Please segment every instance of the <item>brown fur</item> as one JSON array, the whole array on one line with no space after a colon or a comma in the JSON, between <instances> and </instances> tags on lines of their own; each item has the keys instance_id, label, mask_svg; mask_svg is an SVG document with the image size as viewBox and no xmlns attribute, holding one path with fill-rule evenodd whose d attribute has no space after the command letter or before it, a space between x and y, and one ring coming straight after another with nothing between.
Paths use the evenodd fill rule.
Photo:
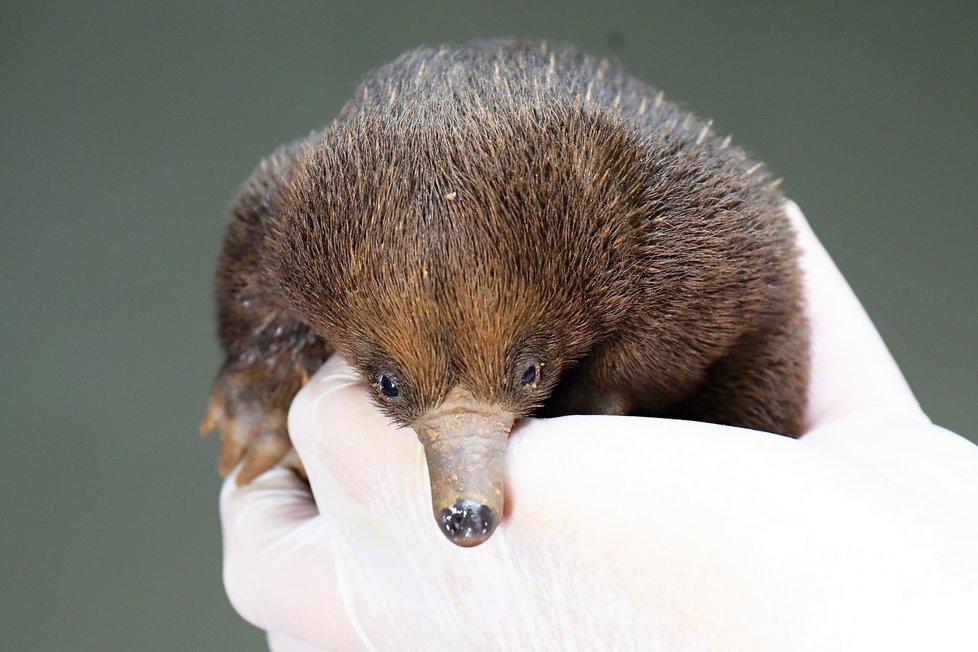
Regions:
<instances>
[{"instance_id":1,"label":"brown fur","mask_svg":"<svg viewBox=\"0 0 978 652\"><path fill-rule=\"evenodd\" d=\"M375 387L380 372L395 373L402 393L395 401L377 395L378 405L397 422L410 425L439 404L453 387L464 387L478 400L515 414L603 413L675 416L748 427L789 435L799 435L807 382L807 326L803 316L794 236L783 212L783 200L765 169L696 119L606 61L542 43L493 42L411 51L371 75L330 126L268 157L245 184L232 210L218 272L217 293L221 339L228 359L217 381L205 425L225 429L225 472L244 454L251 456L244 482L269 466L288 448L283 417L300 385L335 348ZM519 376L533 360L543 364L539 383L524 389ZM256 434L267 451L257 458Z\"/></svg>"}]
</instances>

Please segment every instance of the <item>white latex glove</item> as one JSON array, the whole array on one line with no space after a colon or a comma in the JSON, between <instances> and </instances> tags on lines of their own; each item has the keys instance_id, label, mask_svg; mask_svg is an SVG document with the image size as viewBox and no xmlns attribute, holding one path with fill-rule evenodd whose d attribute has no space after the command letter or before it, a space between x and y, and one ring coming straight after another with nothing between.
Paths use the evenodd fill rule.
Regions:
<instances>
[{"instance_id":1,"label":"white latex glove","mask_svg":"<svg viewBox=\"0 0 978 652\"><path fill-rule=\"evenodd\" d=\"M294 400L289 432L307 471L315 500L290 471L275 469L242 488L229 476L221 493L226 589L240 615L268 632L273 650L452 650L750 650L978 650L978 447L927 421L865 312L793 203L789 209L799 231L813 331L813 371L807 433L799 441L731 427L663 419L589 416L524 421L511 433L506 460L507 512L492 539L466 550L448 542L433 521L423 452L412 430L392 428L367 399L367 388L341 359L331 359Z\"/></svg>"}]
</instances>

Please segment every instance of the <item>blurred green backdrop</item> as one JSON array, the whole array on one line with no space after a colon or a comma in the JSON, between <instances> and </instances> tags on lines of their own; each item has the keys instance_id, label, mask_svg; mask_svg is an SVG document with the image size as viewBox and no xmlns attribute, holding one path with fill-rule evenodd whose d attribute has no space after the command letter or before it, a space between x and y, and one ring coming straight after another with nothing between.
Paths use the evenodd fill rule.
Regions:
<instances>
[{"instance_id":1,"label":"blurred green backdrop","mask_svg":"<svg viewBox=\"0 0 978 652\"><path fill-rule=\"evenodd\" d=\"M978 176L978 2L907 3L657 2L518 4L466 2L376 4L359 2L32 3L7 1L0 6L0 109L3 151L0 172L3 223L0 325L2 452L0 456L0 650L263 650L263 635L237 618L222 592L217 512L216 439L199 440L195 432L219 353L213 335L211 280L228 201L260 157L280 144L327 122L368 71L412 46L498 35L545 36L618 57L627 69L714 123L770 166L803 209L870 312L932 419L973 439L978 432L975 389L978 363L978 223L973 195Z\"/></svg>"}]
</instances>

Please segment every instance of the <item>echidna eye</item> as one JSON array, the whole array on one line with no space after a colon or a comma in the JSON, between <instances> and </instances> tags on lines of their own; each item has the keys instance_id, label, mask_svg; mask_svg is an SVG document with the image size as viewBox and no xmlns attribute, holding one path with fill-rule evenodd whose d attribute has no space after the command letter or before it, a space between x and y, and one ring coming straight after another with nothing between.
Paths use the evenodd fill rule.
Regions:
<instances>
[{"instance_id":1,"label":"echidna eye","mask_svg":"<svg viewBox=\"0 0 978 652\"><path fill-rule=\"evenodd\" d=\"M393 375L388 372L383 372L378 375L378 386L381 393L388 398L397 398L399 395L399 389L396 381Z\"/></svg>"},{"instance_id":2,"label":"echidna eye","mask_svg":"<svg viewBox=\"0 0 978 652\"><path fill-rule=\"evenodd\" d=\"M537 382L538 376L538 366L535 364L530 364L524 371L521 377L521 382L523 386L532 386Z\"/></svg>"}]
</instances>

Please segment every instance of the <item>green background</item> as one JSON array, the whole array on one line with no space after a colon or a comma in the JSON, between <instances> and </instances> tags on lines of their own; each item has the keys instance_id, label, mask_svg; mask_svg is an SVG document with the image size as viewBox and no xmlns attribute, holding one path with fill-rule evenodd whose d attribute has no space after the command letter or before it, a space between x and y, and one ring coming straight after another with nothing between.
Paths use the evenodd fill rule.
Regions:
<instances>
[{"instance_id":1,"label":"green background","mask_svg":"<svg viewBox=\"0 0 978 652\"><path fill-rule=\"evenodd\" d=\"M236 617L222 591L217 511L216 438L200 439L195 432L219 357L212 329L211 280L228 202L261 155L328 121L368 71L412 46L498 35L545 36L618 57L627 69L714 123L785 178L785 192L798 201L870 312L930 417L972 439L978 432L976 408L978 237L974 191L978 182L978 2L892 3L670 2L531 5L470 2L374 4L350 3L4 3L0 9L0 193L3 227L0 249L0 403L0 650L263 650L263 635Z\"/></svg>"}]
</instances>

